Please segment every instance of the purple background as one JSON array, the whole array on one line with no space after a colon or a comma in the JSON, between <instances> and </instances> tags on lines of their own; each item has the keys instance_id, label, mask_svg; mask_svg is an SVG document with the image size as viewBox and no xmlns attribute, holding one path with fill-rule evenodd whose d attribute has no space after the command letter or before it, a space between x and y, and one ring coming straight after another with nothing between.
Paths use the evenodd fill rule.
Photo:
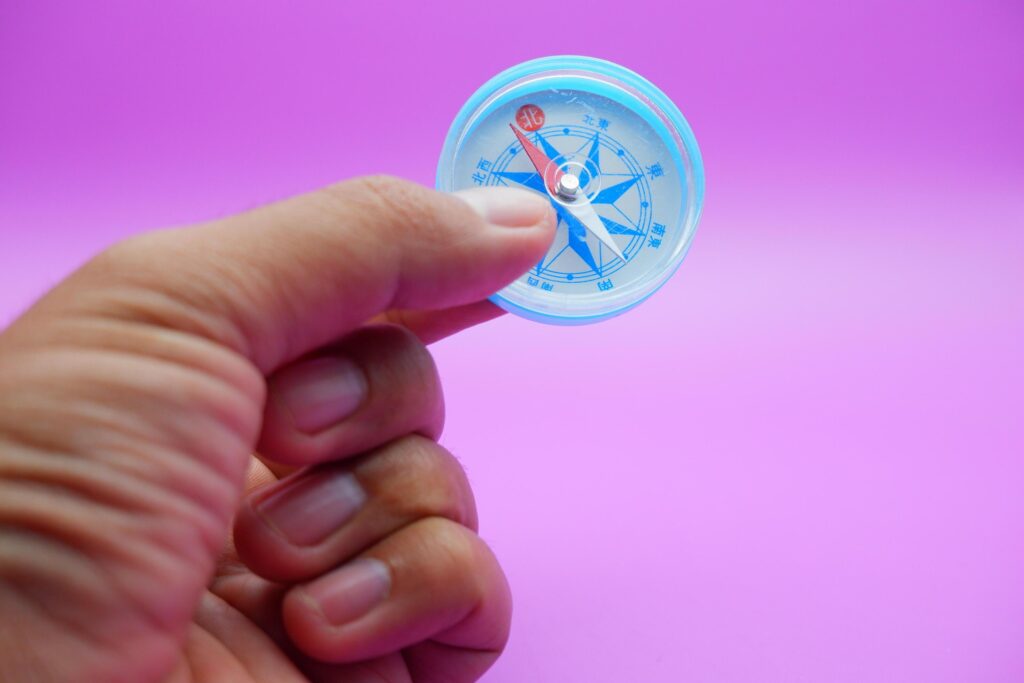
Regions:
<instances>
[{"instance_id":1,"label":"purple background","mask_svg":"<svg viewBox=\"0 0 1024 683\"><path fill-rule=\"evenodd\" d=\"M436 346L451 411L445 443L465 461L478 494L484 529L509 573L517 598L514 635L507 654L486 679L492 683L740 681L1021 681L1024 675L1024 8L1018 0L820 2L815 0L705 2L583 0L564 12L553 3L429 2L8 2L0 13L0 326L92 252L133 231L219 216L352 175L386 171L431 184L443 135L462 102L488 77L522 59L575 52L613 59L649 77L678 102L702 145L708 176L707 209L687 264L657 297L624 317L593 327L561 330L507 317Z\"/></svg>"}]
</instances>

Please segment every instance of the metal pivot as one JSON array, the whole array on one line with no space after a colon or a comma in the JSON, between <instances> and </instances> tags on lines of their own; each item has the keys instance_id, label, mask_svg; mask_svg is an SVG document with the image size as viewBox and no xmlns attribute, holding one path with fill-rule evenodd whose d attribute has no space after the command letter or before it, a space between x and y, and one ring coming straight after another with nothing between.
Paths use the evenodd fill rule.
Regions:
<instances>
[{"instance_id":1,"label":"metal pivot","mask_svg":"<svg viewBox=\"0 0 1024 683\"><path fill-rule=\"evenodd\" d=\"M555 189L557 193L563 198L569 200L575 199L580 189L580 182L578 177L570 173L563 173L557 181Z\"/></svg>"}]
</instances>

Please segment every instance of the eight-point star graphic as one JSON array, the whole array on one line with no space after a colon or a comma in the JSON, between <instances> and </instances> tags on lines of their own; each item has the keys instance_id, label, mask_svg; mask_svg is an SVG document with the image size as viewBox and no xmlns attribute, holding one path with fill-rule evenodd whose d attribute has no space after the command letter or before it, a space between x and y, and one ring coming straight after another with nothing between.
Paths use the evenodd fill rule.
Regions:
<instances>
[{"instance_id":1,"label":"eight-point star graphic","mask_svg":"<svg viewBox=\"0 0 1024 683\"><path fill-rule=\"evenodd\" d=\"M538 264L537 269L538 273L551 266L570 248L596 275L601 276L605 261L598 262L588 242L588 230L582 221L564 204L550 197L546 187L549 183L536 170L527 172L511 171L498 171L493 174L499 178L548 195L557 213L560 227L564 224L566 228L567 241L566 245ZM602 176L600 153L601 135L600 130L575 151L567 155L559 151L540 131L535 131L530 139L546 156L557 164L562 171L567 170L566 158L575 156L588 149L584 166L579 172L580 187L585 187L596 178ZM590 201L593 209L603 205L614 208L617 201L642 178L640 174L627 174L627 178L601 189ZM640 236L641 232L597 213L609 235ZM592 179L591 170L595 171ZM609 181L612 176L605 176Z\"/></svg>"}]
</instances>

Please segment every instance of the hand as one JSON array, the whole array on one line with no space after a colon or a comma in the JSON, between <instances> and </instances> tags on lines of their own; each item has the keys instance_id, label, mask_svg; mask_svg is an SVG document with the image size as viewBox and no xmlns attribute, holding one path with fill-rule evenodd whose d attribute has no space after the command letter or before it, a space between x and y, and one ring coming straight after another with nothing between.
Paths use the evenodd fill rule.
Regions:
<instances>
[{"instance_id":1,"label":"hand","mask_svg":"<svg viewBox=\"0 0 1024 683\"><path fill-rule=\"evenodd\" d=\"M525 271L543 255L553 237L554 219L548 203L525 191L489 189L446 196L391 178L357 180L208 225L153 233L117 245L81 268L0 335L0 681L329 681L342 683L475 680L494 660L507 640L511 597L495 557L476 534L474 499L458 462L435 442L443 422L443 405L437 375L424 343L498 314L484 298Z\"/></svg>"}]
</instances>

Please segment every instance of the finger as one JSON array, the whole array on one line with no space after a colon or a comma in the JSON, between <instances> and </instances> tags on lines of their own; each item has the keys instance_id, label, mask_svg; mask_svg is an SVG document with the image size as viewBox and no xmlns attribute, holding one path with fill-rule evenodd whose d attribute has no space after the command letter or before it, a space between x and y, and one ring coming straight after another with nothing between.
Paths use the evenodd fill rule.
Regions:
<instances>
[{"instance_id":1,"label":"finger","mask_svg":"<svg viewBox=\"0 0 1024 683\"><path fill-rule=\"evenodd\" d=\"M340 458L366 450L405 434L419 433L435 439L440 435L444 419L444 406L440 382L433 360L425 347L409 330L393 325L379 325L359 329L328 349L283 368L269 379L259 451L267 458L289 465L309 464Z\"/></svg>"},{"instance_id":2,"label":"finger","mask_svg":"<svg viewBox=\"0 0 1024 683\"><path fill-rule=\"evenodd\" d=\"M269 467L255 456L250 459L250 464L245 476L244 491L248 492L265 487L278 480L278 476L273 473ZM248 571L239 559L233 537L229 535L222 548L216 563L218 573L225 574L236 574L244 571Z\"/></svg>"},{"instance_id":3,"label":"finger","mask_svg":"<svg viewBox=\"0 0 1024 683\"><path fill-rule=\"evenodd\" d=\"M374 319L378 322L386 322L402 326L410 330L425 344L430 344L465 329L488 321L504 314L504 310L487 300L441 310L425 311L399 309L388 311Z\"/></svg>"},{"instance_id":4,"label":"finger","mask_svg":"<svg viewBox=\"0 0 1024 683\"><path fill-rule=\"evenodd\" d=\"M245 676L237 679L247 681L265 680L277 683L299 683L306 680L295 666L277 646L274 641L265 631L222 598L212 593L205 593L197 606L194 619L195 627L208 634L227 652L221 652L220 660L226 662L233 661L244 668ZM223 681L229 679L210 676L207 680L197 676L195 680Z\"/></svg>"},{"instance_id":5,"label":"finger","mask_svg":"<svg viewBox=\"0 0 1024 683\"><path fill-rule=\"evenodd\" d=\"M282 614L287 632L297 647L311 656L326 661L345 662L378 656L431 639L450 647L450 671L434 671L435 680L470 680L452 678L459 671L484 669L500 654L507 640L511 613L511 598L504 575L492 553L477 535L460 525L442 518L428 518L401 529L355 560L311 582L292 589L285 598Z\"/></svg>"},{"instance_id":6,"label":"finger","mask_svg":"<svg viewBox=\"0 0 1024 683\"><path fill-rule=\"evenodd\" d=\"M474 497L460 463L441 446L423 437L407 436L361 458L305 470L255 492L244 500L235 519L234 538L240 558L253 572L278 581L307 580L341 564L405 526L427 517L442 517L475 530L477 519Z\"/></svg>"},{"instance_id":7,"label":"finger","mask_svg":"<svg viewBox=\"0 0 1024 683\"><path fill-rule=\"evenodd\" d=\"M212 584L211 591L233 608L250 623L259 627L312 683L412 683L402 653L392 653L380 657L347 664L331 664L312 659L297 649L287 635L281 622L281 604L288 587L262 579L250 573L218 577Z\"/></svg>"},{"instance_id":8,"label":"finger","mask_svg":"<svg viewBox=\"0 0 1024 683\"><path fill-rule=\"evenodd\" d=\"M45 307L109 318L140 320L210 338L250 358L265 374L333 340L384 311L392 309L442 309L482 300L520 275L541 258L553 236L555 221L549 202L534 193L508 188L477 189L446 195L391 177L361 178L197 228L152 233L119 244L87 265L49 297Z\"/></svg>"}]
</instances>

